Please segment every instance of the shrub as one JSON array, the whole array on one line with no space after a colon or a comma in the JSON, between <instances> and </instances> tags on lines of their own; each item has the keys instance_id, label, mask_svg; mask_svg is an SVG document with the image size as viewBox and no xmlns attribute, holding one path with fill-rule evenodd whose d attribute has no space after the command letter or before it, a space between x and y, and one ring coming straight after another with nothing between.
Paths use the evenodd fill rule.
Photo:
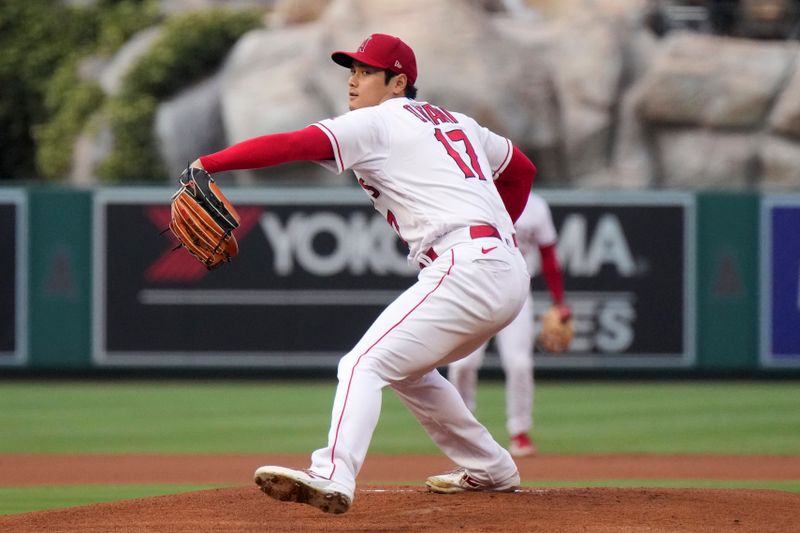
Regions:
<instances>
[{"instance_id":1,"label":"shrub","mask_svg":"<svg viewBox=\"0 0 800 533\"><path fill-rule=\"evenodd\" d=\"M241 35L260 24L260 16L257 12L213 10L173 18L166 21L163 34L140 59L124 79L122 93L108 102L108 114L114 139L114 152L101 166L99 173L104 180L153 180L166 178L167 174L155 144L153 125L158 101L163 100L212 73L217 69Z\"/></svg>"},{"instance_id":2,"label":"shrub","mask_svg":"<svg viewBox=\"0 0 800 533\"><path fill-rule=\"evenodd\" d=\"M97 12L98 22L98 30L96 48L96 53L103 55L111 55L137 32L160 22L162 18L159 11L159 3L153 0L104 0L99 3Z\"/></svg>"},{"instance_id":3,"label":"shrub","mask_svg":"<svg viewBox=\"0 0 800 533\"><path fill-rule=\"evenodd\" d=\"M159 154L153 139L152 122L157 106L157 100L149 95L127 95L129 96L110 98L104 110L105 115L110 123L114 141L113 151L102 163L99 170L100 176L107 181L151 179L163 176L164 172Z\"/></svg>"},{"instance_id":4,"label":"shrub","mask_svg":"<svg viewBox=\"0 0 800 533\"><path fill-rule=\"evenodd\" d=\"M209 11L174 17L165 22L165 35L129 73L120 96L106 100L97 84L78 78L77 67L81 60L92 55L110 56L136 32L161 22L158 2L154 0L99 0L84 7L43 0L4 0L0 15L0 138L0 179L42 176L55 179L64 175L69 169L74 141L99 111L109 119L115 140L114 151L99 171L105 179L156 178L164 174L151 128L158 101L168 97L216 69L237 39L260 22L260 14L253 12Z\"/></svg>"},{"instance_id":5,"label":"shrub","mask_svg":"<svg viewBox=\"0 0 800 533\"><path fill-rule=\"evenodd\" d=\"M65 175L71 165L74 141L81 132L92 113L99 108L104 100L104 94L101 88L95 83L79 80L77 73L77 59L70 61L65 61L53 76L44 99L45 107L51 115L50 120L34 128L34 137L37 144L36 155L36 167L45 178L56 178Z\"/></svg>"},{"instance_id":6,"label":"shrub","mask_svg":"<svg viewBox=\"0 0 800 533\"><path fill-rule=\"evenodd\" d=\"M125 90L134 93L150 94L160 99L170 96L191 82L196 81L208 75L219 66L235 42L246 32L260 25L260 18L257 13L248 11L234 12L213 10L172 18L165 23L163 35L147 55L143 57L126 77Z\"/></svg>"},{"instance_id":7,"label":"shrub","mask_svg":"<svg viewBox=\"0 0 800 533\"><path fill-rule=\"evenodd\" d=\"M0 178L27 178L35 175L34 164L35 145L33 135L33 125L47 120L48 114L44 104L44 95L50 78L61 62L68 58L76 51L84 50L92 45L96 29L95 21L87 10L69 7L60 2L37 0L3 0L0 12L0 106L0 145L4 146L0 154Z\"/></svg>"},{"instance_id":8,"label":"shrub","mask_svg":"<svg viewBox=\"0 0 800 533\"><path fill-rule=\"evenodd\" d=\"M53 179L61 178L70 168L75 139L84 129L90 118L104 103L104 94L96 83L80 79L77 71L80 60L93 54L110 55L115 51L136 32L159 21L158 4L152 0L101 0L93 7L65 9L49 7L50 12L40 14L56 25L52 30L53 35L59 35L63 25L77 34L68 40L79 44L66 46L60 41L51 37L37 41L34 52L47 55L50 46L57 46L61 49L49 72L36 76L41 82L42 90L37 96L36 107L41 110L40 116L30 122L36 126L29 126L35 145L35 165L39 175Z\"/></svg>"}]
</instances>

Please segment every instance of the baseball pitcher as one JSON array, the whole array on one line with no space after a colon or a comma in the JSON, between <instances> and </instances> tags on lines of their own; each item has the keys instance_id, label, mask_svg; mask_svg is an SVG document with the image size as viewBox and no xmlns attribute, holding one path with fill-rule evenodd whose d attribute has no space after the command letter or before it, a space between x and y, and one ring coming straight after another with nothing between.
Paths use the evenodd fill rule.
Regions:
<instances>
[{"instance_id":1,"label":"baseball pitcher","mask_svg":"<svg viewBox=\"0 0 800 533\"><path fill-rule=\"evenodd\" d=\"M529 285L529 274L519 249L513 223L523 211L536 169L529 159L508 140L479 125L474 119L430 102L416 100L417 61L411 48L397 37L375 33L364 40L355 52L333 52L332 60L350 71L346 87L350 113L320 121L300 130L257 137L196 160L192 165L210 172L263 167L299 160L316 161L338 174L351 169L370 202L409 247L409 260L420 268L417 281L382 312L349 353L341 358L327 444L314 452L307 470L264 465L255 471L255 481L264 493L278 500L305 503L326 512L341 513L349 509L355 496L356 478L363 463L380 414L383 387L389 386L394 390L457 469L426 480L431 492L514 491L521 479L510 455L473 416L452 384L435 369L470 354L515 318L525 301Z\"/></svg>"}]
</instances>

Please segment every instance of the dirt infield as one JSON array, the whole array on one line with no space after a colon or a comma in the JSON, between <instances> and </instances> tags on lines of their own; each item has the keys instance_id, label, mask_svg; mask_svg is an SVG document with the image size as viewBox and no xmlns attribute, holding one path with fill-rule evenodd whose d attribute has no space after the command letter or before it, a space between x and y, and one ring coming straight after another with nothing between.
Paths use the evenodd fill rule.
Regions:
<instances>
[{"instance_id":1,"label":"dirt infield","mask_svg":"<svg viewBox=\"0 0 800 533\"><path fill-rule=\"evenodd\" d=\"M741 490L578 488L523 489L512 494L484 494L434 495L422 490L420 479L452 466L441 456L370 456L361 473L354 506L346 515L330 516L306 506L279 502L264 496L251 482L252 471L261 463L305 467L308 456L256 456L116 455L82 456L0 455L0 485L163 483L222 483L236 487L22 514L0 516L0 530L20 532L47 531L318 531L549 531L616 531L768 532L789 531L798 526L800 494L767 490ZM598 479L675 479L800 480L800 456L661 456L657 455L563 456L546 455L518 461L523 481L574 481Z\"/></svg>"}]
</instances>

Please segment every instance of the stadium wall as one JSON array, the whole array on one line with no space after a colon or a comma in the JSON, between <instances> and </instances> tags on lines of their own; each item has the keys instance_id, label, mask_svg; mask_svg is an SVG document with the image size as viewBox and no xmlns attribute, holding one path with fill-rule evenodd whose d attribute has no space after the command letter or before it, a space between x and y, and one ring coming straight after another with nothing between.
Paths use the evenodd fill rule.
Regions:
<instances>
[{"instance_id":1,"label":"stadium wall","mask_svg":"<svg viewBox=\"0 0 800 533\"><path fill-rule=\"evenodd\" d=\"M88 190L38 186L0 188L0 215L7 230L1 236L9 256L0 262L4 295L0 309L0 376L47 372L119 374L131 369L172 372L212 369L310 372L333 369L337 361L385 304L413 281L414 275L388 226L371 209L359 189L234 188L230 195L244 217L239 237L242 254L231 264L208 274L181 251L171 252L171 236L159 234L167 226L170 191L163 188L106 188ZM672 375L796 375L800 367L800 271L800 195L776 195L751 192L682 191L596 192L545 190L561 238L559 248L568 296L576 311L576 338L567 356L536 355L538 371L589 375L628 371ZM214 317L233 333L224 340L207 335L200 326ZM549 305L546 289L536 278L532 286L539 313ZM500 366L491 355L486 362L490 370Z\"/></svg>"}]
</instances>

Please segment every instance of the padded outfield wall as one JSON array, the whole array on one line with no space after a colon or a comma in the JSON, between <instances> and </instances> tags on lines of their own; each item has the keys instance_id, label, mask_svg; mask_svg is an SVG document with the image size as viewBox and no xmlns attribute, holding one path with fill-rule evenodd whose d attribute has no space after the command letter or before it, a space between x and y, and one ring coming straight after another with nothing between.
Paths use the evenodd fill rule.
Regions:
<instances>
[{"instance_id":1,"label":"padded outfield wall","mask_svg":"<svg viewBox=\"0 0 800 533\"><path fill-rule=\"evenodd\" d=\"M167 226L171 188L103 188L91 191L50 188L0 188L0 215L4 222L3 245L14 254L4 259L0 373L70 370L113 372L118 369L291 369L296 371L332 369L381 309L414 280L415 270L407 264L403 247L384 220L373 211L360 188L234 188L229 192L243 219L237 234L241 254L230 264L209 273L184 252L171 252L174 241L159 232ZM567 356L536 355L536 366L545 371L596 373L631 370L670 374L716 373L777 374L800 369L798 276L799 232L800 195L665 191L597 192L545 190L560 237L558 252L565 275L566 294L575 311L575 338ZM546 288L538 275L532 284L537 316L550 304ZM231 333L223 338L204 332L210 316ZM488 357L487 367L499 367L496 357Z\"/></svg>"}]
</instances>

